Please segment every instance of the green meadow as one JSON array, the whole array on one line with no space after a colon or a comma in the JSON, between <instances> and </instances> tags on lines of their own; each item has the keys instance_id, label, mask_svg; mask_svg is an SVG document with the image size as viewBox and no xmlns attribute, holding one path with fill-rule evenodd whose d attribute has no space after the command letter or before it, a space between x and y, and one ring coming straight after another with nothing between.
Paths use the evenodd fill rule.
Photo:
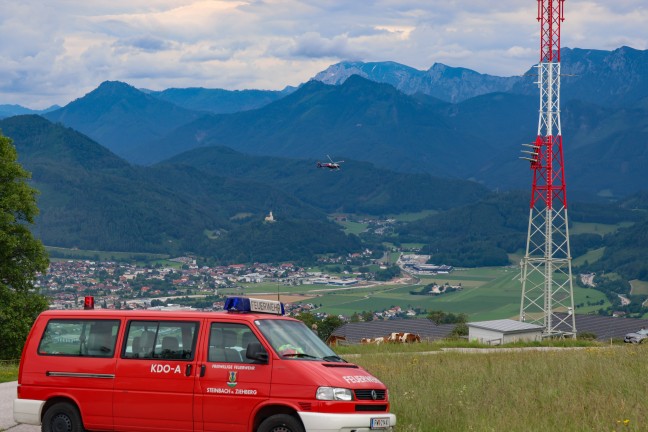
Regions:
<instances>
[{"instance_id":1,"label":"green meadow","mask_svg":"<svg viewBox=\"0 0 648 432\"><path fill-rule=\"evenodd\" d=\"M563 346L543 342L543 352L534 347L511 349L505 347L490 349L464 343L462 350L452 343L368 346L362 345L335 348L339 355L369 371L388 387L391 410L397 417L397 430L401 432L500 432L537 432L552 431L571 432L594 431L635 432L648 430L648 413L645 402L645 377L648 370L645 360L648 356L648 345L607 345L563 341ZM0 382L17 380L18 364L0 363Z\"/></svg>"},{"instance_id":2,"label":"green meadow","mask_svg":"<svg viewBox=\"0 0 648 432\"><path fill-rule=\"evenodd\" d=\"M645 377L648 370L645 360L648 355L648 346L592 346L584 348L551 348L547 351L539 351L529 348L514 350L499 349L493 350L474 349L474 353L453 351L395 352L393 347L383 345L384 351L349 355L353 347L347 347L342 356L366 369L386 384L389 389L391 410L397 417L397 430L416 432L489 432L493 431L522 432L560 431L565 432L600 431L648 431L648 412L645 401Z\"/></svg>"},{"instance_id":3,"label":"green meadow","mask_svg":"<svg viewBox=\"0 0 648 432\"><path fill-rule=\"evenodd\" d=\"M633 295L648 295L648 282L635 279L636 280L631 280L630 283L632 288L631 293Z\"/></svg>"},{"instance_id":4,"label":"green meadow","mask_svg":"<svg viewBox=\"0 0 648 432\"><path fill-rule=\"evenodd\" d=\"M623 222L616 224L588 223L580 222L575 222L570 225L570 235L574 235L586 233L598 234L602 236L608 234L618 231L619 228L626 228L633 225L633 222Z\"/></svg>"},{"instance_id":5,"label":"green meadow","mask_svg":"<svg viewBox=\"0 0 648 432\"><path fill-rule=\"evenodd\" d=\"M19 364L17 360L6 361L5 359L0 362L0 383L13 381L17 380Z\"/></svg>"},{"instance_id":6,"label":"green meadow","mask_svg":"<svg viewBox=\"0 0 648 432\"><path fill-rule=\"evenodd\" d=\"M346 233L349 234L353 234L357 235L367 230L368 224L364 223L349 221L343 221L338 223L343 226Z\"/></svg>"},{"instance_id":7,"label":"green meadow","mask_svg":"<svg viewBox=\"0 0 648 432\"><path fill-rule=\"evenodd\" d=\"M323 285L276 286L278 284L247 284L238 294L254 295L254 293L283 293L293 295L303 294L305 298L314 297L306 302L321 306L320 311L332 314L349 316L356 312L385 310L397 305L403 308L419 308L429 310L442 310L449 313L466 313L471 321L510 318L518 318L521 295L521 285L519 279L519 269L511 267L460 269L448 274L422 277L417 284L383 284L364 287L334 288ZM579 287L574 284L574 300L576 305L584 304L575 311L581 314L595 311L609 305L604 294L598 291ZM437 296L425 295L411 295L410 291L418 291L426 285L432 282L462 286L462 290ZM593 305L601 300L605 301L605 305ZM229 292L221 290L222 295Z\"/></svg>"},{"instance_id":8,"label":"green meadow","mask_svg":"<svg viewBox=\"0 0 648 432\"><path fill-rule=\"evenodd\" d=\"M135 261L142 262L148 262L158 260L166 261L169 255L163 254L142 253L132 252L98 251L46 246L45 248L52 257L62 259L83 259L101 261L116 261L131 262Z\"/></svg>"}]
</instances>

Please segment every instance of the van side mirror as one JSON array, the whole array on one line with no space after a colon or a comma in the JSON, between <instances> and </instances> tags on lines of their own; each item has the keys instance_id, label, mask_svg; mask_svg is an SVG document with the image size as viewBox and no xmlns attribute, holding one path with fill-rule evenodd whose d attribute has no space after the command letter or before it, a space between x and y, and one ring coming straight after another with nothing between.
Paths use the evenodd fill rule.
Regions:
<instances>
[{"instance_id":1,"label":"van side mirror","mask_svg":"<svg viewBox=\"0 0 648 432\"><path fill-rule=\"evenodd\" d=\"M248 343L246 351L246 358L257 361L256 362L265 364L268 363L268 355L263 347L260 342L254 342Z\"/></svg>"}]
</instances>

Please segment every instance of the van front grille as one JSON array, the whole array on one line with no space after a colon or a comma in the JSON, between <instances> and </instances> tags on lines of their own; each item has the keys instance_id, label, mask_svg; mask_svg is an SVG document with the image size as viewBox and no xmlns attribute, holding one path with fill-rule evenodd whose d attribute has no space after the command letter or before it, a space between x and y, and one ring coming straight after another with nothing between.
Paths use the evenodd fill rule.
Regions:
<instances>
[{"instance_id":1,"label":"van front grille","mask_svg":"<svg viewBox=\"0 0 648 432\"><path fill-rule=\"evenodd\" d=\"M361 390L355 390L355 396L357 400L385 400L386 390L381 390L363 389Z\"/></svg>"}]
</instances>

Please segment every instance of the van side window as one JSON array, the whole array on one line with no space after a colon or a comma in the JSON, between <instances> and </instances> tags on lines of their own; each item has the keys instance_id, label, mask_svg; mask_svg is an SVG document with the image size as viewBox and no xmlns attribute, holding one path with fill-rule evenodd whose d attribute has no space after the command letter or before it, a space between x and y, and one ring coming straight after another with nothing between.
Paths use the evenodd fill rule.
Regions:
<instances>
[{"instance_id":1,"label":"van side window","mask_svg":"<svg viewBox=\"0 0 648 432\"><path fill-rule=\"evenodd\" d=\"M122 350L122 358L131 359L156 359L179 360L192 360L194 355L198 327L198 323L194 322L162 321L130 321L128 327L125 344Z\"/></svg>"},{"instance_id":2,"label":"van side window","mask_svg":"<svg viewBox=\"0 0 648 432\"><path fill-rule=\"evenodd\" d=\"M76 356L81 357L113 357L115 350L115 345L119 328L119 320L103 320L91 319L71 320L55 319L49 321L44 332L37 352L42 355Z\"/></svg>"},{"instance_id":3,"label":"van side window","mask_svg":"<svg viewBox=\"0 0 648 432\"><path fill-rule=\"evenodd\" d=\"M226 323L212 323L210 330L208 361L213 362L250 363L255 361L246 358L247 345L251 342L260 342L256 336L248 326L240 324Z\"/></svg>"}]
</instances>

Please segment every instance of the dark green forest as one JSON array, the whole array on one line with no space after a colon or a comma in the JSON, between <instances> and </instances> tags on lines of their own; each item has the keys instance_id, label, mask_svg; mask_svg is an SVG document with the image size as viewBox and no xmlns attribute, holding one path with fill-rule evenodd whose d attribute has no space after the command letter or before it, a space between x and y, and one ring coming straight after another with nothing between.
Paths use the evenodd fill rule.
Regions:
<instances>
[{"instance_id":1,"label":"dark green forest","mask_svg":"<svg viewBox=\"0 0 648 432\"><path fill-rule=\"evenodd\" d=\"M38 203L41 211L33 233L48 246L134 253L195 254L220 263L293 261L314 263L321 254L344 255L364 249L383 250L385 241L394 244L414 243L423 244L422 253L432 255L430 262L465 267L510 265L509 255L524 249L528 219L528 191L490 192L483 186L464 180L440 179L427 174L406 174L377 168L369 163L348 160L338 172L317 169L313 161L247 155L222 147L197 149L152 167L131 165L80 133L37 116L29 115L0 120L0 129L13 139L22 164L32 173L32 183L40 192ZM569 221L611 224L630 222L631 226L606 235L591 233L571 235L572 257L577 257L592 249L605 248L603 257L578 269L584 271L615 271L627 279L648 279L648 193L642 192L617 202L570 202ZM345 235L340 226L327 220L330 213L364 214L379 219L389 215L433 209L435 214L422 219L399 223L387 234ZM272 211L278 222L265 224L264 219Z\"/></svg>"},{"instance_id":2,"label":"dark green forest","mask_svg":"<svg viewBox=\"0 0 648 432\"><path fill-rule=\"evenodd\" d=\"M403 224L397 228L398 241L403 243L412 242L425 244L420 252L431 255L430 262L466 267L497 266L510 264L508 255L523 250L526 244L526 232L528 228L528 193L515 191L490 195L480 202L442 212L414 222ZM578 257L589 250L606 247L604 256L596 262L583 267L582 271L614 271L626 278L648 280L648 263L645 259L648 253L648 212L634 207L630 210L625 201L618 203L576 203L568 210L571 223L582 222L613 224L632 221L632 226L607 235L587 233L570 235L571 257ZM628 202L637 202L637 196L629 197Z\"/></svg>"}]
</instances>

